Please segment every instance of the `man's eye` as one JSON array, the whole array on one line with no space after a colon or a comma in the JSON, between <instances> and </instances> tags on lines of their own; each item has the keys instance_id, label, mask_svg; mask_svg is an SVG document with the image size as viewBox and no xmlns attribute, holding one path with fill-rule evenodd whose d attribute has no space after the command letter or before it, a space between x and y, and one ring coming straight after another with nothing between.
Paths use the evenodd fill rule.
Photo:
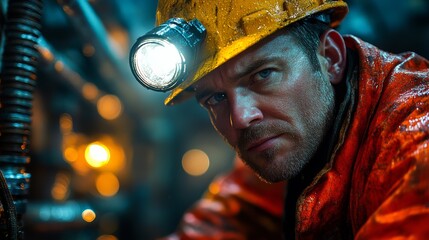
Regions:
<instances>
[{"instance_id":1,"label":"man's eye","mask_svg":"<svg viewBox=\"0 0 429 240\"><path fill-rule=\"evenodd\" d=\"M216 93L214 94L207 99L205 103L209 106L213 106L218 104L226 99L226 95L223 93Z\"/></svg>"},{"instance_id":2,"label":"man's eye","mask_svg":"<svg viewBox=\"0 0 429 240\"><path fill-rule=\"evenodd\" d=\"M262 80L263 80L269 77L273 71L272 69L264 69L260 71L255 74L254 79L255 81Z\"/></svg>"}]
</instances>

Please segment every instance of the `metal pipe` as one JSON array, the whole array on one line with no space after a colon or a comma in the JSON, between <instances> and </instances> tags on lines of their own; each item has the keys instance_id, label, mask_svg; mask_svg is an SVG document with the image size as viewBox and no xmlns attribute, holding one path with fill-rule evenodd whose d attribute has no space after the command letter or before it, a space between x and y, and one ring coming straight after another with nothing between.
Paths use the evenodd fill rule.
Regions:
<instances>
[{"instance_id":1,"label":"metal pipe","mask_svg":"<svg viewBox=\"0 0 429 240\"><path fill-rule=\"evenodd\" d=\"M25 212L26 196L29 190L30 174L25 172L26 165L30 162L29 147L33 92L36 85L37 76L36 71L39 54L35 46L41 34L42 0L8 0L7 17L5 28L5 41L1 68L0 103L0 179L1 183L0 200L6 215L0 216L2 222L6 222L6 229L4 225L0 230L0 239L23 239L22 216Z\"/></svg>"}]
</instances>

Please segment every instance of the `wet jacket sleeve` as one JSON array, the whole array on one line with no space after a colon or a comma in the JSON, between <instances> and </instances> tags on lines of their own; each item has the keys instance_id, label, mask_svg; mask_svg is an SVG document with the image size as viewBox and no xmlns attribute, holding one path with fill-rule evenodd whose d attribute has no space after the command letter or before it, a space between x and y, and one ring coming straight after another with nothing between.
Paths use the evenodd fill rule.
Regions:
<instances>
[{"instance_id":1,"label":"wet jacket sleeve","mask_svg":"<svg viewBox=\"0 0 429 240\"><path fill-rule=\"evenodd\" d=\"M250 169L238 162L231 171L214 179L204 196L195 203L184 215L176 231L172 234L163 239L165 240L182 239L281 239L282 230L281 225L283 206L283 194L285 187L285 183L270 184L260 181Z\"/></svg>"},{"instance_id":2,"label":"wet jacket sleeve","mask_svg":"<svg viewBox=\"0 0 429 240\"><path fill-rule=\"evenodd\" d=\"M360 189L365 189L354 196L359 203L356 211L356 215L368 213L368 216L362 216L362 219L369 217L357 231L356 239L428 239L429 235L429 77L428 62L410 55L409 59L391 71L390 87L383 89L385 95L379 100L379 112L373 116L374 123L368 130L370 139L365 151L361 153L368 165L357 163L356 169L371 173L361 178ZM355 172L355 180L359 173ZM375 152L371 149L380 149Z\"/></svg>"},{"instance_id":3,"label":"wet jacket sleeve","mask_svg":"<svg viewBox=\"0 0 429 240\"><path fill-rule=\"evenodd\" d=\"M405 152L400 156L390 155L391 159L391 165L389 171L390 176L377 176L381 178L397 178L390 189L386 198L380 206L358 232L356 239L389 239L395 237L404 237L404 239L426 239L429 235L429 142L428 138L429 128L429 118L428 111L417 118L413 118L411 125L404 126L403 131L422 131L418 134L406 134L403 146L398 145L396 151L401 152ZM406 169L404 172L401 168ZM398 178L397 174L401 174Z\"/></svg>"}]
</instances>

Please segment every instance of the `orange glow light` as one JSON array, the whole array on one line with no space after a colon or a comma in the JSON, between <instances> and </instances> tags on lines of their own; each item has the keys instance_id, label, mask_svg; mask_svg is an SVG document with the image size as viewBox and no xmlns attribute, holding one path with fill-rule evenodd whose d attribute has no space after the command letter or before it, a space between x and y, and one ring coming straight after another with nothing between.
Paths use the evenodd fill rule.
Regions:
<instances>
[{"instance_id":1,"label":"orange glow light","mask_svg":"<svg viewBox=\"0 0 429 240\"><path fill-rule=\"evenodd\" d=\"M64 133L70 133L72 131L73 125L73 121L72 117L68 114L62 114L60 118L60 128L63 134Z\"/></svg>"},{"instance_id":2,"label":"orange glow light","mask_svg":"<svg viewBox=\"0 0 429 240\"><path fill-rule=\"evenodd\" d=\"M188 151L183 155L182 160L182 166L185 171L186 172L191 175L195 176L199 176L204 174L208 170L210 161L208 155L204 152L200 150L196 149L193 149Z\"/></svg>"},{"instance_id":3,"label":"orange glow light","mask_svg":"<svg viewBox=\"0 0 429 240\"><path fill-rule=\"evenodd\" d=\"M85 158L88 164L93 167L96 168L102 167L108 163L110 159L110 152L108 148L103 144L99 142L95 142L88 145L85 150Z\"/></svg>"},{"instance_id":4,"label":"orange glow light","mask_svg":"<svg viewBox=\"0 0 429 240\"><path fill-rule=\"evenodd\" d=\"M64 155L65 160L67 160L69 162L75 162L78 158L78 152L75 148L71 147L67 147L64 151L63 155Z\"/></svg>"},{"instance_id":5,"label":"orange glow light","mask_svg":"<svg viewBox=\"0 0 429 240\"><path fill-rule=\"evenodd\" d=\"M115 119L121 114L122 110L122 106L121 102L118 97L117 97L113 95L105 95L98 100L97 104L97 108L99 113L103 118L107 120L111 120Z\"/></svg>"},{"instance_id":6,"label":"orange glow light","mask_svg":"<svg viewBox=\"0 0 429 240\"><path fill-rule=\"evenodd\" d=\"M70 177L67 175L63 173L58 173L56 176L55 182L53 187L51 190L51 194L53 198L53 199L61 201L66 199L68 197L69 191Z\"/></svg>"},{"instance_id":7,"label":"orange glow light","mask_svg":"<svg viewBox=\"0 0 429 240\"><path fill-rule=\"evenodd\" d=\"M108 172L99 175L96 180L96 186L97 190L102 196L109 197L114 196L118 191L120 186L118 178L112 173Z\"/></svg>"},{"instance_id":8,"label":"orange glow light","mask_svg":"<svg viewBox=\"0 0 429 240\"><path fill-rule=\"evenodd\" d=\"M118 238L112 235L102 235L98 237L97 240L118 240Z\"/></svg>"},{"instance_id":9,"label":"orange glow light","mask_svg":"<svg viewBox=\"0 0 429 240\"><path fill-rule=\"evenodd\" d=\"M82 212L82 219L87 222L91 222L95 220L96 216L95 212L91 209L87 209Z\"/></svg>"},{"instance_id":10,"label":"orange glow light","mask_svg":"<svg viewBox=\"0 0 429 240\"><path fill-rule=\"evenodd\" d=\"M56 71L61 72L64 68L64 63L60 61L56 61L58 62L55 62L54 67Z\"/></svg>"},{"instance_id":11,"label":"orange glow light","mask_svg":"<svg viewBox=\"0 0 429 240\"><path fill-rule=\"evenodd\" d=\"M90 83L85 83L82 88L82 95L88 100L92 100L96 99L99 93L99 91L97 87L94 84Z\"/></svg>"}]
</instances>

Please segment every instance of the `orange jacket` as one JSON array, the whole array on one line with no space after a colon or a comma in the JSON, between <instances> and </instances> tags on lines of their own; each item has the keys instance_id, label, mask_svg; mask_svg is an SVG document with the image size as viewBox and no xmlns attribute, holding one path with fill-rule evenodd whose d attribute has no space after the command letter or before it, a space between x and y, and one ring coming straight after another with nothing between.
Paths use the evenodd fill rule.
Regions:
<instances>
[{"instance_id":1,"label":"orange jacket","mask_svg":"<svg viewBox=\"0 0 429 240\"><path fill-rule=\"evenodd\" d=\"M330 161L300 197L298 203L296 233L297 239L322 239L352 236L356 239L429 239L429 61L413 53L395 55L384 52L354 37L345 37L347 47L358 54L358 77L356 103L354 109L346 118ZM351 232L345 234L348 228Z\"/></svg>"},{"instance_id":2,"label":"orange jacket","mask_svg":"<svg viewBox=\"0 0 429 240\"><path fill-rule=\"evenodd\" d=\"M281 239L282 233L282 229L281 222L283 210L283 203L285 183L268 184L262 181L255 175L251 169L246 166L237 158L233 169L229 172L217 177L210 185L204 197L195 203L184 215L175 233L163 238L163 240L190 239L196 240L213 239L232 239L236 240L241 239Z\"/></svg>"},{"instance_id":3,"label":"orange jacket","mask_svg":"<svg viewBox=\"0 0 429 240\"><path fill-rule=\"evenodd\" d=\"M326 165L305 189L298 199L296 206L295 238L303 239L429 239L429 62L412 52L396 55L384 52L371 45L351 36L345 36L346 46L357 55L357 81L350 81L351 86L350 103L344 114L336 139ZM168 239L281 239L281 221L285 183L270 185L259 181L246 167L240 166L221 178L216 179L205 197L199 201L185 214L177 232L171 235Z\"/></svg>"}]
</instances>

